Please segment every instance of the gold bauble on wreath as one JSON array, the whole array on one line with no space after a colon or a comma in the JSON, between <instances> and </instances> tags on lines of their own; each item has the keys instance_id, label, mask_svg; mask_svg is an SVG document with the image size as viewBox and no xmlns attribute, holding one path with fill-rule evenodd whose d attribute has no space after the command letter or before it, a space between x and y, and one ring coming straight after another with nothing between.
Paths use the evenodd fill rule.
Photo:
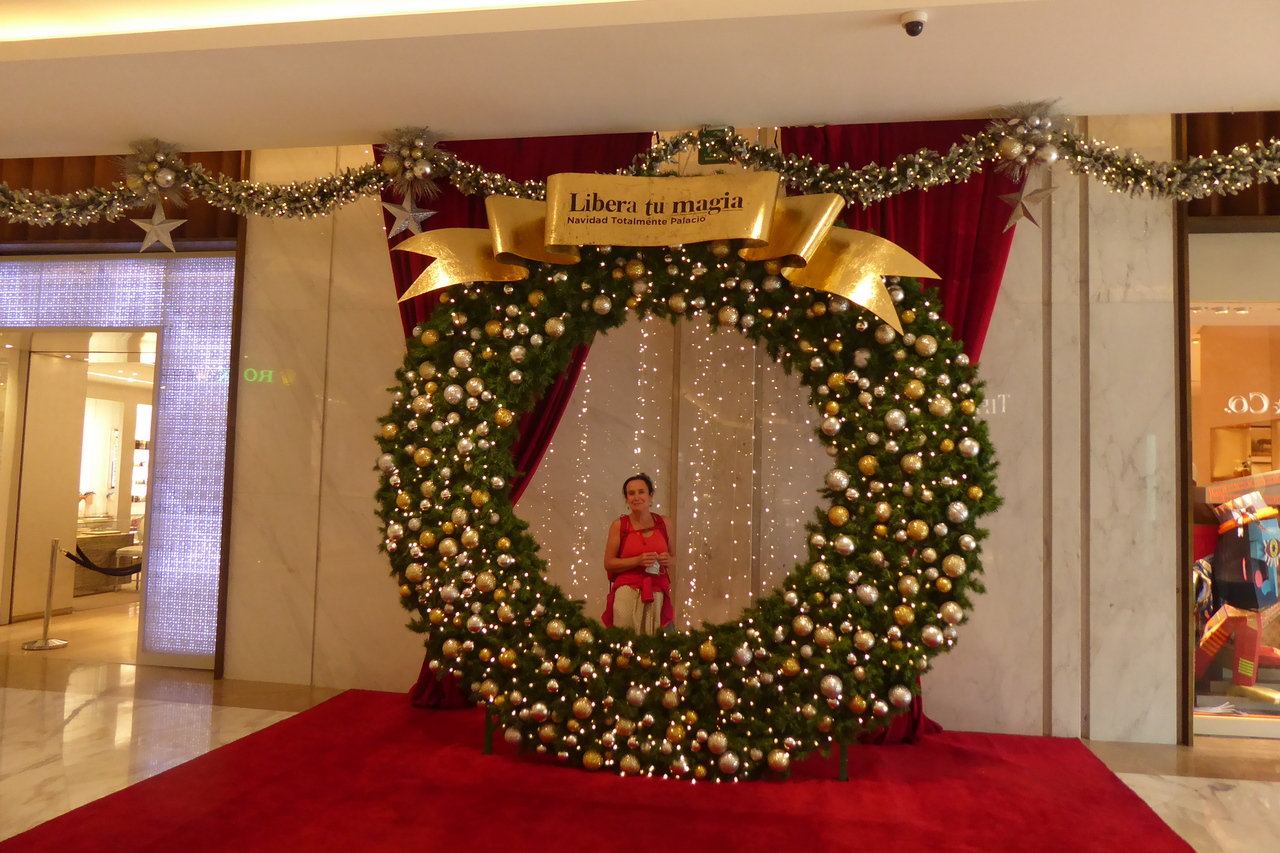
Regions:
<instances>
[{"instance_id":1,"label":"gold bauble on wreath","mask_svg":"<svg viewBox=\"0 0 1280 853\"><path fill-rule=\"evenodd\" d=\"M582 248L582 264L566 267L532 263L526 282L458 286L445 291L431 321L411 337L390 412L379 429L380 515L399 599L425 640L431 672L452 677L490 710L507 741L594 770L695 779L747 779L788 770L792 762L831 744L849 744L909 707L929 658L952 647L979 569L980 517L998 506L987 429L976 417L982 390L964 353L939 315L937 300L912 280L889 281L889 291L914 345L878 317L834 295L791 285L776 262L749 263L738 258L739 243L724 241L714 250L707 244L655 249ZM805 529L804 556L774 591L726 623L647 638L603 626L548 581L536 545L510 504L514 426L568 363L573 348L637 315L680 319L702 315L768 349L810 392L817 438L835 466L819 486L823 498Z\"/></svg>"}]
</instances>

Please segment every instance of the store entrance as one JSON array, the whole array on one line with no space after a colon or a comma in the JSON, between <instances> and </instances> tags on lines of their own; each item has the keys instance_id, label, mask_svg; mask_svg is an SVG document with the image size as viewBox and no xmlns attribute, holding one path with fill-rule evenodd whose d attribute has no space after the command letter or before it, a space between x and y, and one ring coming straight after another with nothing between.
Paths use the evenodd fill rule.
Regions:
<instances>
[{"instance_id":1,"label":"store entrance","mask_svg":"<svg viewBox=\"0 0 1280 853\"><path fill-rule=\"evenodd\" d=\"M158 332L150 329L112 330L28 330L4 333L7 380L20 379L5 397L18 405L5 407L2 445L4 459L17 464L11 473L15 503L5 531L9 581L9 645L20 641L18 634L40 636L47 597L52 542L80 557L79 563L59 555L53 585L51 636L70 640L69 647L46 653L78 661L135 663L137 656L139 614L146 574L146 549Z\"/></svg>"},{"instance_id":2,"label":"store entrance","mask_svg":"<svg viewBox=\"0 0 1280 853\"><path fill-rule=\"evenodd\" d=\"M1195 734L1280 738L1280 464L1280 302L1274 295L1273 275L1280 263L1280 233L1199 233L1189 235L1191 425L1193 549L1196 608L1194 632Z\"/></svg>"}]
</instances>

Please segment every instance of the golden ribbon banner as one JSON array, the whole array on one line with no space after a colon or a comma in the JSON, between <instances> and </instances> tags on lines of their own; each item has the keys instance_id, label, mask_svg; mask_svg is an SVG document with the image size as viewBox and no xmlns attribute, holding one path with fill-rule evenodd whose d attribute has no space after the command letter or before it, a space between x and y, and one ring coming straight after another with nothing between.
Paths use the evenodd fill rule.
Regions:
<instances>
[{"instance_id":1,"label":"golden ribbon banner","mask_svg":"<svg viewBox=\"0 0 1280 853\"><path fill-rule=\"evenodd\" d=\"M785 277L794 284L844 297L872 312L901 333L901 325L882 277L891 275L938 279L937 274L896 244L872 234L834 226L845 200L835 193L779 198L780 175L770 172L747 172L693 177L642 177L565 173L549 176L546 202L494 195L485 199L489 229L453 228L422 232L395 247L435 258L399 301L462 283L519 281L528 277L528 261L572 266L580 260L578 247L587 245L662 246L731 239L744 241L739 254L746 261L777 261Z\"/></svg>"}]
</instances>

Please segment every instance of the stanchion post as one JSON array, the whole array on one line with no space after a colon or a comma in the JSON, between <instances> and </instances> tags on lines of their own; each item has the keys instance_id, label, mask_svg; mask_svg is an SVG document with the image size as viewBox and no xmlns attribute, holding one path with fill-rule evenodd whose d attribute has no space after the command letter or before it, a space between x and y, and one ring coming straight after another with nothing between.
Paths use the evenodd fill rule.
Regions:
<instances>
[{"instance_id":1,"label":"stanchion post","mask_svg":"<svg viewBox=\"0 0 1280 853\"><path fill-rule=\"evenodd\" d=\"M493 741L496 715L492 711L490 706L486 703L484 711L485 715L485 722L484 745L483 754L488 755L493 753Z\"/></svg>"},{"instance_id":2,"label":"stanchion post","mask_svg":"<svg viewBox=\"0 0 1280 853\"><path fill-rule=\"evenodd\" d=\"M60 553L60 539L54 538L51 542L51 550L46 599L44 613L42 640L27 641L21 645L24 650L49 650L61 648L68 645L68 641L63 639L51 639L49 635L57 560Z\"/></svg>"}]
</instances>

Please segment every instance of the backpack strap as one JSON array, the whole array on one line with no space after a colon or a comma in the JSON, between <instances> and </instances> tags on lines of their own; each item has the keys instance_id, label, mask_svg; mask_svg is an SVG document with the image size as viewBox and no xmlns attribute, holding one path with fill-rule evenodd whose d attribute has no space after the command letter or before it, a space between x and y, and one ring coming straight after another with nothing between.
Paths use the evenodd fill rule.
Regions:
<instances>
[{"instance_id":1,"label":"backpack strap","mask_svg":"<svg viewBox=\"0 0 1280 853\"><path fill-rule=\"evenodd\" d=\"M634 529L630 520L629 514L625 514L620 517L620 529L619 548L618 553L621 554L625 542L628 535L632 533Z\"/></svg>"}]
</instances>

